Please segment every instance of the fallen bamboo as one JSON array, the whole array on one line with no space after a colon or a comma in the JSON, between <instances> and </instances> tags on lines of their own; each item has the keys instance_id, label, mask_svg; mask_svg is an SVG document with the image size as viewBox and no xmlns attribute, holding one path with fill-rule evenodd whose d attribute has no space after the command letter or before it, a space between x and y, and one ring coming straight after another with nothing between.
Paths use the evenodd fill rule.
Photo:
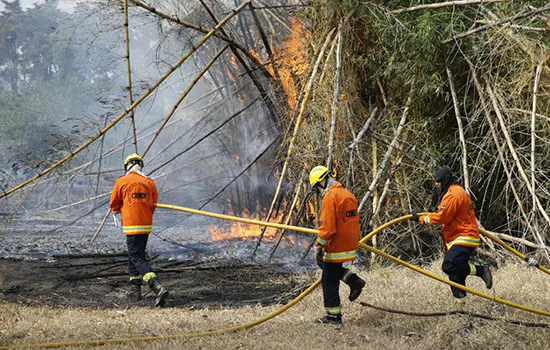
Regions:
<instances>
[{"instance_id":1,"label":"fallen bamboo","mask_svg":"<svg viewBox=\"0 0 550 350\"><path fill-rule=\"evenodd\" d=\"M149 172L149 175L151 175L157 171L175 160L193 148L225 125L245 111L249 108L259 100L259 98L255 98L246 106L231 116L215 128L200 138L192 144L184 149L184 150L178 153L174 156Z\"/></svg>"},{"instance_id":2,"label":"fallen bamboo","mask_svg":"<svg viewBox=\"0 0 550 350\"><path fill-rule=\"evenodd\" d=\"M240 6L229 13L216 27L212 29L204 36L173 66L145 93L113 120L97 134L84 143L65 157L53 165L24 182L16 186L11 189L0 194L0 198L3 198L20 189L39 178L49 173L56 168L62 165L79 153L104 134L121 120L132 110L144 100L181 65L201 46L217 31L248 4L251 0L247 0Z\"/></svg>"},{"instance_id":3,"label":"fallen bamboo","mask_svg":"<svg viewBox=\"0 0 550 350\"><path fill-rule=\"evenodd\" d=\"M534 243L525 239L512 236L502 233L493 232L488 230L484 230L491 234L501 239L517 243L536 249L546 249L542 246Z\"/></svg>"},{"instance_id":4,"label":"fallen bamboo","mask_svg":"<svg viewBox=\"0 0 550 350\"><path fill-rule=\"evenodd\" d=\"M173 17L155 9L155 8L137 0L129 0L134 4L163 18L169 21L180 25L187 28L193 29L200 32L204 33L208 33L208 30L201 27L197 25L191 23L185 22L175 17ZM256 57L244 47L240 44L232 39L222 34L218 33L214 33L214 36L228 43L237 48L251 60L262 72L265 77L271 80L273 78L269 72L265 68L262 64L257 57ZM243 5L246 6L251 0L247 0L247 1L239 6L240 9L244 8Z\"/></svg>"},{"instance_id":5,"label":"fallen bamboo","mask_svg":"<svg viewBox=\"0 0 550 350\"><path fill-rule=\"evenodd\" d=\"M533 9L528 11L524 11L509 17L504 18L491 22L487 24L467 31L456 35L441 42L444 44L449 43L456 40L476 33L487 29L491 27L500 25L508 23L513 21L519 19L531 16L550 10L550 4L545 6L537 9Z\"/></svg>"},{"instance_id":6,"label":"fallen bamboo","mask_svg":"<svg viewBox=\"0 0 550 350\"><path fill-rule=\"evenodd\" d=\"M199 209L203 208L209 203L220 195L224 191L234 182L239 178L267 152L275 143L277 140L277 138L274 138L266 147L263 151L258 154L252 162L251 162L244 168L229 182L205 203L200 206Z\"/></svg>"},{"instance_id":7,"label":"fallen bamboo","mask_svg":"<svg viewBox=\"0 0 550 350\"><path fill-rule=\"evenodd\" d=\"M484 114L489 126L489 127L493 141L497 150L498 158L506 175L508 183L512 191L512 193L528 228L534 235L538 234L536 227L531 225L530 221L523 207L522 201L514 184L511 172L508 168L504 157L504 153L500 144L495 127L491 118L489 109L486 103L483 89L478 79L473 66L470 62L468 62L476 90L479 96Z\"/></svg>"},{"instance_id":8,"label":"fallen bamboo","mask_svg":"<svg viewBox=\"0 0 550 350\"><path fill-rule=\"evenodd\" d=\"M279 196L286 173L297 135L301 125L303 116L305 112L305 107L311 91L318 69L320 63L324 55L326 49L335 30L336 29L332 29L327 36L315 63L310 78L306 87L298 115L295 124L294 131L288 147L286 159L283 166L271 205L265 220L269 221L276 203ZM253 252L252 257L254 257L263 237L266 228L264 227L261 232Z\"/></svg>"},{"instance_id":9,"label":"fallen bamboo","mask_svg":"<svg viewBox=\"0 0 550 350\"><path fill-rule=\"evenodd\" d=\"M276 61L272 50L263 27L258 17L254 6L252 2L251 2L249 7L254 21L257 28L260 34L260 37L263 43L265 48L272 68L274 73L277 84L281 88L281 92L285 95L285 100L287 100L286 96L286 92L283 87L281 78L276 64L275 63ZM256 67L259 68L261 67Z\"/></svg>"},{"instance_id":10,"label":"fallen bamboo","mask_svg":"<svg viewBox=\"0 0 550 350\"><path fill-rule=\"evenodd\" d=\"M514 147L502 115L499 108L497 99L489 83L487 81L487 90L491 98L494 110L502 130L504 136L509 149L516 164L516 167L518 170L529 191L535 199L536 205L540 212L548 223L550 224L550 217L549 217L533 189L525 172ZM537 231L535 236L541 245L546 246L544 240L541 235ZM550 257L546 251L547 258L550 258Z\"/></svg>"},{"instance_id":11,"label":"fallen bamboo","mask_svg":"<svg viewBox=\"0 0 550 350\"><path fill-rule=\"evenodd\" d=\"M219 50L205 66L194 78L186 89L181 95L168 114L164 119L154 135L144 150L142 156L143 157L146 155L161 132L167 124L181 103L187 96L195 86L202 77L210 68L223 53L227 49L229 45L226 45Z\"/></svg>"},{"instance_id":12,"label":"fallen bamboo","mask_svg":"<svg viewBox=\"0 0 550 350\"><path fill-rule=\"evenodd\" d=\"M426 4L395 10L390 12L394 14L399 14L413 12L422 10L433 9L438 9L448 7L462 6L469 5L485 4L496 3L501 3L514 1L515 2L530 1L528 0L458 0L454 1L450 1L441 3Z\"/></svg>"},{"instance_id":13,"label":"fallen bamboo","mask_svg":"<svg viewBox=\"0 0 550 350\"><path fill-rule=\"evenodd\" d=\"M269 111L273 121L276 123L281 119L281 117L276 107L269 94L265 90L260 82L255 75L251 70L247 63L239 52L234 46L230 46L230 48L237 59L241 65L243 67L261 95L263 101L266 105ZM203 6L209 14L215 24L217 24L218 20L213 12L206 4L203 0L199 0ZM230 37L223 28L219 30L223 34ZM247 5L251 2L248 0Z\"/></svg>"}]
</instances>

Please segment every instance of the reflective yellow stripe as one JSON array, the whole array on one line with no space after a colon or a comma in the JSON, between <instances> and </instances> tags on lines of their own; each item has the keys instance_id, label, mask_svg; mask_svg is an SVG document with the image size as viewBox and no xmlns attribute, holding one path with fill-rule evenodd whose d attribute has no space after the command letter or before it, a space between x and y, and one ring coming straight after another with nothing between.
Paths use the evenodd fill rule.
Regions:
<instances>
[{"instance_id":1,"label":"reflective yellow stripe","mask_svg":"<svg viewBox=\"0 0 550 350\"><path fill-rule=\"evenodd\" d=\"M427 214L424 218L424 223L427 224L431 224L430 220L430 216L428 215Z\"/></svg>"},{"instance_id":2,"label":"reflective yellow stripe","mask_svg":"<svg viewBox=\"0 0 550 350\"><path fill-rule=\"evenodd\" d=\"M149 282L149 280L156 277L156 274L153 272L150 272L146 273L143 277L143 281L147 283Z\"/></svg>"},{"instance_id":3,"label":"reflective yellow stripe","mask_svg":"<svg viewBox=\"0 0 550 350\"><path fill-rule=\"evenodd\" d=\"M325 245L330 241L328 240L322 239L322 238L318 236L317 238L317 242L324 246Z\"/></svg>"},{"instance_id":4,"label":"reflective yellow stripe","mask_svg":"<svg viewBox=\"0 0 550 350\"><path fill-rule=\"evenodd\" d=\"M136 279L140 279L143 278L139 275L135 276L130 276L129 279L131 281Z\"/></svg>"},{"instance_id":5,"label":"reflective yellow stripe","mask_svg":"<svg viewBox=\"0 0 550 350\"><path fill-rule=\"evenodd\" d=\"M126 233L147 233L151 231L152 227L152 225L142 225L138 226L123 226L123 232Z\"/></svg>"},{"instance_id":6,"label":"reflective yellow stripe","mask_svg":"<svg viewBox=\"0 0 550 350\"><path fill-rule=\"evenodd\" d=\"M447 250L449 250L453 245L457 244L476 248L478 247L480 243L480 239L479 238L465 237L459 237L454 240L446 244Z\"/></svg>"},{"instance_id":7,"label":"reflective yellow stripe","mask_svg":"<svg viewBox=\"0 0 550 350\"><path fill-rule=\"evenodd\" d=\"M348 282L347 281L352 274L353 274L352 272L348 270L347 272L346 270L346 272L342 278L343 283L344 282Z\"/></svg>"},{"instance_id":8,"label":"reflective yellow stripe","mask_svg":"<svg viewBox=\"0 0 550 350\"><path fill-rule=\"evenodd\" d=\"M469 263L470 270L470 274L468 275L476 275L477 271L476 267L474 266L476 265L470 264Z\"/></svg>"},{"instance_id":9,"label":"reflective yellow stripe","mask_svg":"<svg viewBox=\"0 0 550 350\"><path fill-rule=\"evenodd\" d=\"M326 310L328 314L333 315L339 315L341 312L341 306L338 306L334 307L325 307Z\"/></svg>"},{"instance_id":10,"label":"reflective yellow stripe","mask_svg":"<svg viewBox=\"0 0 550 350\"><path fill-rule=\"evenodd\" d=\"M351 258L355 259L356 255L356 250L352 250L354 251L338 252L327 252L325 251L324 257L324 261L331 261L347 259L351 259Z\"/></svg>"}]
</instances>

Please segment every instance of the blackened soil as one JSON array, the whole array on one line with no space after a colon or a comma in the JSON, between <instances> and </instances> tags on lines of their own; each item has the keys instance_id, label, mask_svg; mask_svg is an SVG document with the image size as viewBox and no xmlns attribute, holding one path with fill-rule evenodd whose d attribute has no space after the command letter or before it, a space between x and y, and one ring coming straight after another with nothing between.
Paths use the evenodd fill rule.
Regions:
<instances>
[{"instance_id":1,"label":"blackened soil","mask_svg":"<svg viewBox=\"0 0 550 350\"><path fill-rule=\"evenodd\" d=\"M127 257L119 254L58 256L54 262L44 262L28 260L0 259L0 300L34 306L82 307L107 309L134 306L153 307L154 297L147 286L142 286L143 300L136 302L126 301L125 292L128 286L127 267ZM166 307L223 307L262 304L284 303L296 296L308 286L312 280L307 274L297 274L277 264L263 264L235 259L193 261L189 260L177 261L160 260L153 258L151 263L164 285L171 292Z\"/></svg>"}]
</instances>

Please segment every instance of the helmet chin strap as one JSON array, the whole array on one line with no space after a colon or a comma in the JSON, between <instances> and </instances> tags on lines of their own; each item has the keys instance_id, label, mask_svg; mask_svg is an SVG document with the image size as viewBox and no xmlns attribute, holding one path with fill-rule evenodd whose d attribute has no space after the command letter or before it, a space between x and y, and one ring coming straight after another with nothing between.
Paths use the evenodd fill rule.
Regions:
<instances>
[{"instance_id":1,"label":"helmet chin strap","mask_svg":"<svg viewBox=\"0 0 550 350\"><path fill-rule=\"evenodd\" d=\"M132 170L140 172L142 168L141 167L139 164L135 163L134 163L129 166L129 167L126 171L126 172L130 172Z\"/></svg>"}]
</instances>

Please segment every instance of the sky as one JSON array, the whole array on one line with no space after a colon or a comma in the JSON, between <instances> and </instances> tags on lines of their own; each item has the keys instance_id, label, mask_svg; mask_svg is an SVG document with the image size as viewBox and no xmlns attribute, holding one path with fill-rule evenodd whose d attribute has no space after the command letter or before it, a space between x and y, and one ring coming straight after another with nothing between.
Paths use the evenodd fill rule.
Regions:
<instances>
[{"instance_id":1,"label":"sky","mask_svg":"<svg viewBox=\"0 0 550 350\"><path fill-rule=\"evenodd\" d=\"M59 0L59 8L65 11L70 12L73 10L76 3L82 0ZM21 3L24 8L30 7L34 4L36 3L40 3L45 2L42 0L21 0ZM4 5L0 2L0 11L4 9Z\"/></svg>"}]
</instances>

